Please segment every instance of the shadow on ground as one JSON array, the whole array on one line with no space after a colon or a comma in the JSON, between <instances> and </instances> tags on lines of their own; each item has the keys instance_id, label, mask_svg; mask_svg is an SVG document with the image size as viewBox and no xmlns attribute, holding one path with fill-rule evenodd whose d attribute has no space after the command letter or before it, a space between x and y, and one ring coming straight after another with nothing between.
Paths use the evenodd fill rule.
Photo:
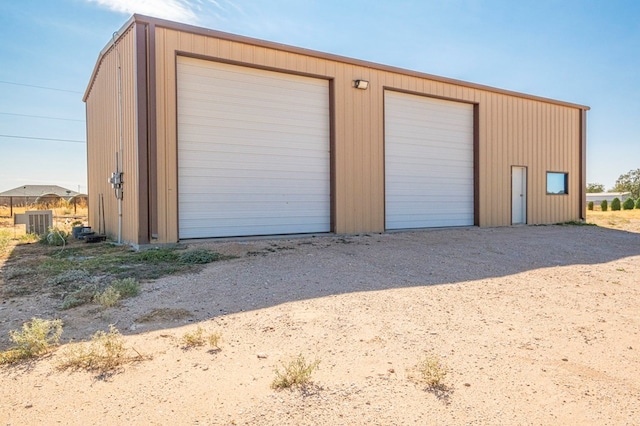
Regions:
<instances>
[{"instance_id":1,"label":"shadow on ground","mask_svg":"<svg viewBox=\"0 0 640 426\"><path fill-rule=\"evenodd\" d=\"M40 297L31 297L0 305L0 333L5 334L33 316L64 318L66 338L87 338L95 331L115 322L124 335L179 326L228 314L265 308L289 302L335 295L409 287L449 284L508 276L531 270L570 265L594 265L640 255L640 234L589 226L530 226L525 227L445 229L351 236L331 236L234 242L190 241L189 245L209 248L227 254L241 254L237 259L212 263L199 273L166 277L145 284L141 295L106 311L89 305L59 312ZM140 322L154 310L182 312L181 318L160 318L155 321Z\"/></svg>"}]
</instances>

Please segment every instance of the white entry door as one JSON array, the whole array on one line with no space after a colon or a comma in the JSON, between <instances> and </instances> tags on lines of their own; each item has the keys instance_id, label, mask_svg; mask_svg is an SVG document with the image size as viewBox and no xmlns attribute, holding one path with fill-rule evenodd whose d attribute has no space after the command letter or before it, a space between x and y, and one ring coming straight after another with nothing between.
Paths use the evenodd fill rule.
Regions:
<instances>
[{"instance_id":1,"label":"white entry door","mask_svg":"<svg viewBox=\"0 0 640 426\"><path fill-rule=\"evenodd\" d=\"M526 224L527 222L526 214L527 194L527 178L526 167L512 166L512 224Z\"/></svg>"}]
</instances>

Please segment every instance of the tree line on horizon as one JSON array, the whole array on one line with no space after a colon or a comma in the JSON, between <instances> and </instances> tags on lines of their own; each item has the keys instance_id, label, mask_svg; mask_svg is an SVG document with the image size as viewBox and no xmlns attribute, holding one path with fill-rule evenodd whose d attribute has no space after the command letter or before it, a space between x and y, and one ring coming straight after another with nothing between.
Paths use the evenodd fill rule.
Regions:
<instances>
[{"instance_id":1,"label":"tree line on horizon","mask_svg":"<svg viewBox=\"0 0 640 426\"><path fill-rule=\"evenodd\" d=\"M631 198L636 199L640 198L640 168L635 170L631 170L627 173L620 175L615 184L608 192L631 192ZM605 188L603 184L597 183L588 183L586 189L586 193L598 193L605 192Z\"/></svg>"}]
</instances>

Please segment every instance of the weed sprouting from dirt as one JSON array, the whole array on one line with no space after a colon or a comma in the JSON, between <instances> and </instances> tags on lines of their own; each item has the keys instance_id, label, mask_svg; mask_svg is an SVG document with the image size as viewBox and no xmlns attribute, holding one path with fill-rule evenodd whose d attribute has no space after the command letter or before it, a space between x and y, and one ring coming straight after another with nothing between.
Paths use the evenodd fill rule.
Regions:
<instances>
[{"instance_id":1,"label":"weed sprouting from dirt","mask_svg":"<svg viewBox=\"0 0 640 426\"><path fill-rule=\"evenodd\" d=\"M298 387L303 388L311 383L311 374L318 368L320 361L316 360L312 362L307 362L302 354L299 354L299 356L288 363L282 365L282 372L277 367L275 371L276 376L271 385L272 388L277 390L282 389L286 389L294 387Z\"/></svg>"},{"instance_id":2,"label":"weed sprouting from dirt","mask_svg":"<svg viewBox=\"0 0 640 426\"><path fill-rule=\"evenodd\" d=\"M109 325L109 332L100 331L96 332L92 337L91 341L87 343L79 343L70 345L63 354L63 359L57 367L62 370L68 369L92 371L98 372L100 377L104 377L113 372L123 365L127 363L144 359L144 357L136 351L137 356L130 356L127 354L128 350L125 345L124 337L121 334L113 325Z\"/></svg>"},{"instance_id":3,"label":"weed sprouting from dirt","mask_svg":"<svg viewBox=\"0 0 640 426\"><path fill-rule=\"evenodd\" d=\"M446 366L439 357L432 355L427 355L418 365L417 370L421 377L421 381L427 385L427 389L444 391L448 389L448 388L444 381L448 370Z\"/></svg>"},{"instance_id":4,"label":"weed sprouting from dirt","mask_svg":"<svg viewBox=\"0 0 640 426\"><path fill-rule=\"evenodd\" d=\"M5 364L11 364L26 359L38 357L50 351L52 347L58 344L61 335L63 331L62 320L46 320L37 318L33 318L28 322L24 323L21 331L13 330L9 332L11 340L16 345L6 351L0 353L0 365Z\"/></svg>"},{"instance_id":5,"label":"weed sprouting from dirt","mask_svg":"<svg viewBox=\"0 0 640 426\"><path fill-rule=\"evenodd\" d=\"M207 343L214 349L220 349L219 345L221 338L221 333L217 332L205 333L205 331L202 327L198 326L195 331L189 333L185 333L182 337L182 342L184 345L184 349L189 349L191 348L203 346Z\"/></svg>"}]
</instances>

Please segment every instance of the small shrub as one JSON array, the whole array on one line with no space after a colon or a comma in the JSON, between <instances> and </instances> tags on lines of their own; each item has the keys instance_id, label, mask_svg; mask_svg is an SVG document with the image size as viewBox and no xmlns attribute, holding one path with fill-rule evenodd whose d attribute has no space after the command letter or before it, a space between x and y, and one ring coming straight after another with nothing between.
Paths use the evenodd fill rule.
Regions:
<instances>
[{"instance_id":1,"label":"small shrub","mask_svg":"<svg viewBox=\"0 0 640 426\"><path fill-rule=\"evenodd\" d=\"M588 210L593 211L594 209L594 203L595 202L591 201L589 202L588 203L588 207L587 205Z\"/></svg>"},{"instance_id":2,"label":"small shrub","mask_svg":"<svg viewBox=\"0 0 640 426\"><path fill-rule=\"evenodd\" d=\"M99 293L94 296L94 302L99 304L105 307L111 307L116 305L121 298L121 294L112 286L108 286L103 292Z\"/></svg>"},{"instance_id":3,"label":"small shrub","mask_svg":"<svg viewBox=\"0 0 640 426\"><path fill-rule=\"evenodd\" d=\"M601 205L601 211L603 211L603 212L608 210L608 204L607 200L603 200L600 205Z\"/></svg>"},{"instance_id":4,"label":"small shrub","mask_svg":"<svg viewBox=\"0 0 640 426\"><path fill-rule=\"evenodd\" d=\"M63 300L59 308L61 310L67 310L84 304L88 302L87 301L76 297L72 295L67 295Z\"/></svg>"},{"instance_id":5,"label":"small shrub","mask_svg":"<svg viewBox=\"0 0 640 426\"><path fill-rule=\"evenodd\" d=\"M102 374L106 374L127 362L141 358L140 354L136 357L131 357L127 356L127 350L122 334L111 324L108 332L100 331L96 332L89 343L85 344L77 344L69 346L63 355L63 359L57 368L62 369L79 369L93 371L98 371Z\"/></svg>"},{"instance_id":6,"label":"small shrub","mask_svg":"<svg viewBox=\"0 0 640 426\"><path fill-rule=\"evenodd\" d=\"M74 291L70 293L65 296L61 305L59 309L64 310L68 309L88 303L93 302L98 292L97 289L98 288L96 284L87 284Z\"/></svg>"},{"instance_id":7,"label":"small shrub","mask_svg":"<svg viewBox=\"0 0 640 426\"><path fill-rule=\"evenodd\" d=\"M613 199L611 203L611 210L614 211L619 211L621 208L621 204L620 199L616 197L616 198Z\"/></svg>"},{"instance_id":8,"label":"small shrub","mask_svg":"<svg viewBox=\"0 0 640 426\"><path fill-rule=\"evenodd\" d=\"M640 197L636 200L635 209L640 209Z\"/></svg>"},{"instance_id":9,"label":"small shrub","mask_svg":"<svg viewBox=\"0 0 640 426\"><path fill-rule=\"evenodd\" d=\"M276 376L271 385L272 389L287 389L293 387L303 387L311 383L311 374L318 368L320 361L318 360L308 363L301 353L297 358L291 361L287 364L283 364L283 372L276 368L275 372Z\"/></svg>"},{"instance_id":10,"label":"small shrub","mask_svg":"<svg viewBox=\"0 0 640 426\"><path fill-rule=\"evenodd\" d=\"M630 210L634 209L635 203L635 201L631 198L627 198L622 205L622 208L625 210Z\"/></svg>"},{"instance_id":11,"label":"small shrub","mask_svg":"<svg viewBox=\"0 0 640 426\"><path fill-rule=\"evenodd\" d=\"M140 293L140 285L135 278L125 278L123 279L117 279L112 282L110 286L118 292L122 298L126 298L138 296Z\"/></svg>"},{"instance_id":12,"label":"small shrub","mask_svg":"<svg viewBox=\"0 0 640 426\"><path fill-rule=\"evenodd\" d=\"M58 344L62 331L62 320L48 320L33 318L28 322L23 324L22 331L13 330L8 333L15 346L7 351L0 353L0 365L11 363L24 359L37 357L46 353L54 346Z\"/></svg>"},{"instance_id":13,"label":"small shrub","mask_svg":"<svg viewBox=\"0 0 640 426\"><path fill-rule=\"evenodd\" d=\"M422 379L430 389L445 389L446 387L444 380L447 374L447 368L437 356L427 356L418 364L418 371L420 374Z\"/></svg>"},{"instance_id":14,"label":"small shrub","mask_svg":"<svg viewBox=\"0 0 640 426\"><path fill-rule=\"evenodd\" d=\"M51 227L47 232L40 237L40 243L47 245L54 246L64 246L67 242L69 234L63 230L55 227Z\"/></svg>"}]
</instances>

